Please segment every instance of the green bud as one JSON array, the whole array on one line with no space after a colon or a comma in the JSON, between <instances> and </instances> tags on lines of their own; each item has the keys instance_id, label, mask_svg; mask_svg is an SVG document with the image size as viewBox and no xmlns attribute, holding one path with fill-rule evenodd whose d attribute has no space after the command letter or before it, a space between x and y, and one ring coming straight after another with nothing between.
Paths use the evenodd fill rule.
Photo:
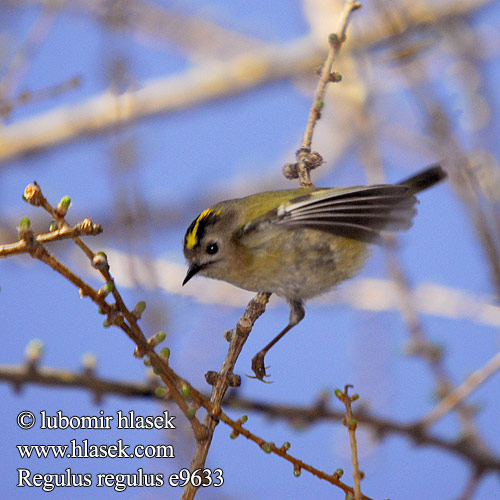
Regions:
<instances>
[{"instance_id":1,"label":"green bud","mask_svg":"<svg viewBox=\"0 0 500 500\"><path fill-rule=\"evenodd\" d=\"M188 397L192 394L190 392L190 388L187 384L183 384L180 391L181 391L181 393L184 397Z\"/></svg>"},{"instance_id":2,"label":"green bud","mask_svg":"<svg viewBox=\"0 0 500 500\"><path fill-rule=\"evenodd\" d=\"M270 442L266 442L261 445L262 450L266 453L271 453L272 451L272 444Z\"/></svg>"},{"instance_id":3,"label":"green bud","mask_svg":"<svg viewBox=\"0 0 500 500\"><path fill-rule=\"evenodd\" d=\"M338 399L342 399L343 395L343 393L340 389L336 388L338 389L335 389L334 393L335 395Z\"/></svg>"},{"instance_id":4,"label":"green bud","mask_svg":"<svg viewBox=\"0 0 500 500\"><path fill-rule=\"evenodd\" d=\"M291 445L289 442L284 442L282 446L281 445L281 450L284 451L286 451L290 449Z\"/></svg>"},{"instance_id":5,"label":"green bud","mask_svg":"<svg viewBox=\"0 0 500 500\"><path fill-rule=\"evenodd\" d=\"M324 101L320 100L318 100L315 105L315 109L318 111L319 111L323 108L324 104Z\"/></svg>"},{"instance_id":6,"label":"green bud","mask_svg":"<svg viewBox=\"0 0 500 500\"><path fill-rule=\"evenodd\" d=\"M110 321L107 318L105 321L104 319L103 326L105 328L109 328L111 325Z\"/></svg>"},{"instance_id":7,"label":"green bud","mask_svg":"<svg viewBox=\"0 0 500 500\"><path fill-rule=\"evenodd\" d=\"M62 215L65 215L67 212L71 203L71 199L67 196L64 196L60 201L57 208L58 212Z\"/></svg>"},{"instance_id":8,"label":"green bud","mask_svg":"<svg viewBox=\"0 0 500 500\"><path fill-rule=\"evenodd\" d=\"M107 281L105 285L105 288L107 292L112 292L114 289L114 283L111 281Z\"/></svg>"},{"instance_id":9,"label":"green bud","mask_svg":"<svg viewBox=\"0 0 500 500\"><path fill-rule=\"evenodd\" d=\"M31 229L31 222L29 218L28 217L24 217L20 219L19 224L19 230L27 230Z\"/></svg>"},{"instance_id":10,"label":"green bud","mask_svg":"<svg viewBox=\"0 0 500 500\"><path fill-rule=\"evenodd\" d=\"M66 209L70 206L71 200L68 196L64 196L61 200L59 204L64 208L66 208Z\"/></svg>"},{"instance_id":11,"label":"green bud","mask_svg":"<svg viewBox=\"0 0 500 500\"><path fill-rule=\"evenodd\" d=\"M342 477L344 473L343 469L339 468L337 468L334 473L334 476L338 477L336 478L340 478Z\"/></svg>"},{"instance_id":12,"label":"green bud","mask_svg":"<svg viewBox=\"0 0 500 500\"><path fill-rule=\"evenodd\" d=\"M163 398L167 396L168 390L167 388L162 386L159 386L155 388L155 395L160 398Z\"/></svg>"},{"instance_id":13,"label":"green bud","mask_svg":"<svg viewBox=\"0 0 500 500\"><path fill-rule=\"evenodd\" d=\"M244 415L239 418L239 422L242 424L246 423L248 420L248 416L246 415Z\"/></svg>"},{"instance_id":14,"label":"green bud","mask_svg":"<svg viewBox=\"0 0 500 500\"><path fill-rule=\"evenodd\" d=\"M186 417L191 420L192 419L195 417L197 410L197 408L193 406L190 406L186 412Z\"/></svg>"},{"instance_id":15,"label":"green bud","mask_svg":"<svg viewBox=\"0 0 500 500\"><path fill-rule=\"evenodd\" d=\"M146 356L143 360L143 364L146 366L150 367L151 366L151 362L149 358L147 357Z\"/></svg>"},{"instance_id":16,"label":"green bud","mask_svg":"<svg viewBox=\"0 0 500 500\"><path fill-rule=\"evenodd\" d=\"M342 81L342 76L340 73L336 72L331 72L330 75L330 81L335 83L338 82Z\"/></svg>"},{"instance_id":17,"label":"green bud","mask_svg":"<svg viewBox=\"0 0 500 500\"><path fill-rule=\"evenodd\" d=\"M153 367L153 373L156 375L160 375L162 373L161 370L155 367Z\"/></svg>"},{"instance_id":18,"label":"green bud","mask_svg":"<svg viewBox=\"0 0 500 500\"><path fill-rule=\"evenodd\" d=\"M156 345L157 345L165 340L166 336L166 334L164 331L160 331L154 335L153 339Z\"/></svg>"},{"instance_id":19,"label":"green bud","mask_svg":"<svg viewBox=\"0 0 500 500\"><path fill-rule=\"evenodd\" d=\"M230 439L236 439L239 435L239 433L237 431L233 430L230 434Z\"/></svg>"},{"instance_id":20,"label":"green bud","mask_svg":"<svg viewBox=\"0 0 500 500\"><path fill-rule=\"evenodd\" d=\"M301 468L298 466L294 466L294 468L293 472L295 477L299 477L301 474Z\"/></svg>"},{"instance_id":21,"label":"green bud","mask_svg":"<svg viewBox=\"0 0 500 500\"><path fill-rule=\"evenodd\" d=\"M351 398L351 402L353 402L359 399L359 394L355 393L357 394L352 395Z\"/></svg>"},{"instance_id":22,"label":"green bud","mask_svg":"<svg viewBox=\"0 0 500 500\"><path fill-rule=\"evenodd\" d=\"M146 302L144 301L139 301L135 306L133 310L132 309L132 314L138 319L140 319L142 315L146 308Z\"/></svg>"},{"instance_id":23,"label":"green bud","mask_svg":"<svg viewBox=\"0 0 500 500\"><path fill-rule=\"evenodd\" d=\"M335 33L331 33L328 38L330 44L335 45L336 45L339 43L339 39L337 34Z\"/></svg>"},{"instance_id":24,"label":"green bud","mask_svg":"<svg viewBox=\"0 0 500 500\"><path fill-rule=\"evenodd\" d=\"M52 232L57 230L58 228L57 222L56 221L52 221L49 226L49 232Z\"/></svg>"},{"instance_id":25,"label":"green bud","mask_svg":"<svg viewBox=\"0 0 500 500\"><path fill-rule=\"evenodd\" d=\"M168 360L170 356L171 353L169 348L167 347L165 347L160 350L160 356Z\"/></svg>"}]
</instances>

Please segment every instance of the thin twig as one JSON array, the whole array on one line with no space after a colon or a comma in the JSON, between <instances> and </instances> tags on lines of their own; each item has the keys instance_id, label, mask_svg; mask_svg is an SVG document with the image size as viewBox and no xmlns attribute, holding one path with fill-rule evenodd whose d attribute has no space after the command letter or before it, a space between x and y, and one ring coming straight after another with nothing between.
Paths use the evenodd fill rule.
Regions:
<instances>
[{"instance_id":1,"label":"thin twig","mask_svg":"<svg viewBox=\"0 0 500 500\"><path fill-rule=\"evenodd\" d=\"M330 35L329 42L329 50L326 58L321 70L319 81L315 92L306 127L303 137L301 147L306 150L311 150L312 140L315 126L320 116L320 110L323 104L327 88L332 81L332 72L335 59L339 51L346 39L346 32L349 21L353 12L361 7L361 3L353 0L347 0L341 13L338 25L337 32Z\"/></svg>"},{"instance_id":2,"label":"thin twig","mask_svg":"<svg viewBox=\"0 0 500 500\"><path fill-rule=\"evenodd\" d=\"M426 415L419 420L418 424L425 427L429 427L452 410L463 401L483 383L500 369L500 352L494 356L484 365L473 373L459 386L449 393Z\"/></svg>"},{"instance_id":3,"label":"thin twig","mask_svg":"<svg viewBox=\"0 0 500 500\"><path fill-rule=\"evenodd\" d=\"M219 373L208 372L206 378L213 386L209 404L205 405L208 411L203 423L208 432L204 440L197 440L195 453L191 462L191 471L204 467L215 429L218 423L218 419L221 412L221 405L227 390L230 386L239 386L241 382L240 377L234 374L233 370L239 355L252 329L255 322L264 312L271 293L259 293L248 304L244 314L239 320L236 326L231 332L230 344L228 352ZM197 489L190 481L183 491L182 500L191 500L195 496Z\"/></svg>"},{"instance_id":4,"label":"thin twig","mask_svg":"<svg viewBox=\"0 0 500 500\"><path fill-rule=\"evenodd\" d=\"M349 396L348 392L352 385L345 385L343 392L338 388L335 392L337 398L345 405L345 415L343 419L343 423L348 429L351 452L351 460L353 468L354 490L354 496L355 500L360 500L363 496L361 492L361 473L359 468L359 464L357 448L357 442L355 433L358 423L356 419L354 418L352 410L352 403L360 397L356 394Z\"/></svg>"},{"instance_id":5,"label":"thin twig","mask_svg":"<svg viewBox=\"0 0 500 500\"><path fill-rule=\"evenodd\" d=\"M236 94L279 79L292 78L298 75L312 72L324 58L324 52L319 50L314 39L305 39L292 42L279 47L267 47L215 64L191 68L182 74L160 78L154 81L142 82L137 91L128 91L118 96L106 91L78 103L53 109L4 126L0 132L0 165L7 164L14 159L109 130L120 124L127 124L153 115L170 113ZM404 32L428 28L436 29L444 23L469 16L491 4L494 0L469 0L468 2L429 6L420 3L406 6L409 16L408 23ZM391 43L392 35L385 26L376 26L354 38L352 46L353 50L364 51ZM18 8L19 0L12 3ZM249 71L249 64L255 71ZM37 0L38 3L46 3L42 0Z\"/></svg>"},{"instance_id":6,"label":"thin twig","mask_svg":"<svg viewBox=\"0 0 500 500\"><path fill-rule=\"evenodd\" d=\"M91 220L87 218L80 223L76 224L73 228L66 226L60 229L46 233L36 235L35 241L39 243L50 243L56 241L73 238L86 235L99 235L102 231L100 224L93 224ZM22 239L12 244L0 245L0 258L23 253L29 252L29 245L27 245L25 240Z\"/></svg>"},{"instance_id":7,"label":"thin twig","mask_svg":"<svg viewBox=\"0 0 500 500\"><path fill-rule=\"evenodd\" d=\"M310 170L319 166L322 162L321 156L317 153L312 153L311 149L314 130L317 123L320 118L328 85L332 82L340 81L340 76L332 71L336 56L346 39L346 31L353 12L361 8L361 2L353 0L346 0L344 7L340 15L337 32L330 35L329 40L329 49L325 60L322 66L318 83L310 110L307 123L300 148L297 152L296 156L297 162L297 172L301 186L307 187L312 185L310 178Z\"/></svg>"},{"instance_id":8,"label":"thin twig","mask_svg":"<svg viewBox=\"0 0 500 500\"><path fill-rule=\"evenodd\" d=\"M155 391L158 381L156 377L149 383L126 382L100 377L92 371L85 369L82 373L54 368L40 367L33 368L31 363L16 365L0 365L0 381L10 384L17 390L21 390L24 385L37 385L51 387L69 387L87 390L97 398L102 398L105 394L127 397L148 398L166 401L168 397L158 396ZM493 456L490 452L468 442L466 446L460 442L439 437L420 425L402 423L377 416L365 409L360 409L355 416L359 424L369 429L377 436L400 435L420 446L430 446L460 456L474 468L489 471L500 472L500 458ZM278 419L288 422L290 426L302 428L322 422L339 422L346 413L327 407L323 398L307 406L300 406L272 403L238 397L232 394L224 400L225 407L245 412L252 412L263 415L267 418ZM202 395L208 407L209 396Z\"/></svg>"},{"instance_id":9,"label":"thin twig","mask_svg":"<svg viewBox=\"0 0 500 500\"><path fill-rule=\"evenodd\" d=\"M266 441L252 433L239 422L233 420L222 411L219 418L225 423L229 425L240 434L259 445L266 453L273 453L280 456L294 465L294 472L296 476L300 475L301 469L306 470L315 476L328 482L340 488L347 494L354 494L355 490L339 480L338 475L334 473L330 475L305 463L289 454L287 451L290 446L288 442L280 447L276 446L273 442ZM371 500L367 496L360 494L357 500Z\"/></svg>"},{"instance_id":10,"label":"thin twig","mask_svg":"<svg viewBox=\"0 0 500 500\"><path fill-rule=\"evenodd\" d=\"M101 311L107 315L107 326L114 325L122 329L136 345L136 356L146 356L165 384L168 388L169 394L190 422L193 432L197 439L202 439L206 434L206 430L199 420L194 416L181 391L191 395L199 403L202 397L200 393L193 388L170 368L166 359L157 354L154 348L156 344L145 337L137 322L140 316L130 311L124 302L118 290L110 273L106 255L102 252L95 253L77 236L72 236L75 242L89 258L92 266L100 272L106 283L106 287L96 291L48 252L44 245L38 241L29 227L25 224L19 231L20 238L27 251L32 257L42 261L67 279L78 288L81 296L87 296L100 307ZM71 201L66 197L62 199L57 208L53 207L44 196L39 185L35 183L26 188L23 196L26 202L44 208L56 221L61 231L68 226L65 217ZM109 304L105 299L110 290L115 300L115 304Z\"/></svg>"},{"instance_id":11,"label":"thin twig","mask_svg":"<svg viewBox=\"0 0 500 500\"><path fill-rule=\"evenodd\" d=\"M479 485L482 474L481 470L475 469L471 474L467 483L466 484L462 493L458 500L473 500L476 491Z\"/></svg>"}]
</instances>

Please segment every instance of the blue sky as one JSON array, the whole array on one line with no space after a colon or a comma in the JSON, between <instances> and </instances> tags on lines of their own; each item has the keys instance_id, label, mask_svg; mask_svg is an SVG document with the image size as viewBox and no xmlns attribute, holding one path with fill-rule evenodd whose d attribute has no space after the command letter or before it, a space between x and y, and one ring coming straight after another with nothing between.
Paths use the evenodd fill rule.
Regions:
<instances>
[{"instance_id":1,"label":"blue sky","mask_svg":"<svg viewBox=\"0 0 500 500\"><path fill-rule=\"evenodd\" d=\"M29 215L37 231L46 231L51 218L20 200L25 187L35 179L53 204L66 194L73 200L67 219L73 223L87 216L103 224L104 234L86 241L95 250L105 249L111 255L129 254L184 267L181 242L186 226L208 204L235 194L249 194L263 185L281 188L292 184L280 177L281 164L292 161L306 123L314 78L273 82L239 94L176 113L162 114L95 136L87 137L0 165L0 244L15 241L17 220ZM498 4L491 4L472 16L461 29L481 37L475 50L454 52L450 33L436 35L422 57L430 79L408 90L386 50L354 54L355 71L344 61L342 83L333 86L316 134L316 146L325 158L325 165L312 176L319 186L364 184L363 121L338 105L343 99L366 98L376 119L376 147L389 182L398 181L442 156L414 99L415 90L437 96L452 119L452 131L467 155L498 161L499 91ZM328 296L308 303L306 317L269 355L273 383L265 385L245 377L238 394L251 400L308 406L323 392L352 383L366 406L379 416L410 423L433 409L435 382L425 361L403 354L409 337L398 310L366 310ZM91 415L133 410L140 415L160 415L164 408L155 402L111 396L96 404L85 390L26 386L18 394L7 384L0 385L2 403L0 468L8 499L41 498L38 488L15 488L17 467L43 473L63 472L66 466L79 473L134 473L139 467L150 473L172 474L189 465L193 447L189 427L178 412L176 431L65 431L20 430L15 421L20 411ZM0 309L3 331L2 365L22 363L26 344L35 337L44 342L43 366L79 371L83 353L95 353L100 376L127 381L146 381L145 367L132 354L134 346L118 329L103 329L102 318L88 299L80 299L75 288L43 264L22 256L0 260ZM16 107L3 123L5 128L62 106L79 104L108 88L111 68L124 63L133 88L151 79L183 73L194 64L210 63L206 58L189 57L181 46L104 26L77 8L47 20L47 33L31 53L10 98L25 90L34 93L80 75L81 85L53 98ZM196 300L199 288L219 285L198 277L183 288L171 276L147 276L145 267L136 269L136 282L111 260L111 268L128 306L145 299L148 305L142 324L145 332L166 331L172 366L198 388L206 390L204 372L220 368L227 346L222 333L236 324L248 299L230 291L237 306ZM498 304L485 257L469 215L449 182L422 194L414 226L399 238L401 263L414 290L432 283L498 309ZM461 495L469 473L464 461L436 448L417 447L405 437L392 435L377 443L367 431L360 430L360 463L365 474L362 491L372 498L453 499ZM231 441L229 428L219 425L206 466L224 469L224 487L199 491L200 499L345 498L341 491L305 473L294 479L291 465L240 437ZM285 44L309 34L310 26L300 1L216 1L154 2L164 8L210 20L222 27L271 44ZM455 385L483 365L499 350L498 323L480 321L464 310L462 318L446 313L420 315L428 339L444 348L444 365ZM292 443L291 453L322 470L345 469L345 482L352 484L347 432L339 423L324 422L300 429L251 412L247 427L268 441ZM121 438L129 444L174 444L176 459L20 460L16 444L66 444L73 439L110 444ZM0 81L40 17L39 6L7 7L0 7L1 44ZM242 375L250 373L251 357L287 323L288 310L284 301L274 298L266 314L257 323L235 368ZM480 408L476 420L482 438L498 456L499 378L497 373L469 399ZM164 488L129 489L119 494L108 488L56 489L47 495L59 498L177 498L182 492ZM68 242L55 245L50 250L96 287L100 282ZM384 251L378 247L354 284L387 277ZM500 493L498 477L484 476L473 498L496 498ZM456 415L449 415L432 427L434 432L451 440L459 430ZM378 7L369 1L355 19L353 29L368 31ZM335 157L340 122L354 129L353 143ZM480 97L489 105L489 120L476 126L469 110L481 111L473 97ZM135 155L130 167L117 163L115 151L126 144ZM126 206L133 214L144 213L150 218L131 228L125 224ZM458 63L465 59L475 71L463 79ZM242 412L229 409L228 414L238 419Z\"/></svg>"}]
</instances>

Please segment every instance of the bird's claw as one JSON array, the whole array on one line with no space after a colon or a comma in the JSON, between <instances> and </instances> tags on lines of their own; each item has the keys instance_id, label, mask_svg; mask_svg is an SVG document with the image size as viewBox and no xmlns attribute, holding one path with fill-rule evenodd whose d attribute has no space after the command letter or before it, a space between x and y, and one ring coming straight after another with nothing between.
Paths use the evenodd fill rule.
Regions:
<instances>
[{"instance_id":1,"label":"bird's claw","mask_svg":"<svg viewBox=\"0 0 500 500\"><path fill-rule=\"evenodd\" d=\"M264 362L265 352L261 352L257 353L252 360L252 369L256 376L249 376L249 378L254 378L266 383L272 383L269 381L265 381L263 377L269 377L265 369L270 367L264 367Z\"/></svg>"}]
</instances>

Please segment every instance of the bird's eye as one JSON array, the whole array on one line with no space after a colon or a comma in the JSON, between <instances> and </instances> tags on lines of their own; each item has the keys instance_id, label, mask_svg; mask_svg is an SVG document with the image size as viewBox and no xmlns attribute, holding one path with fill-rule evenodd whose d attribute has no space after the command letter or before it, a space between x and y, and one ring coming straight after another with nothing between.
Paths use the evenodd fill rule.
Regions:
<instances>
[{"instance_id":1,"label":"bird's eye","mask_svg":"<svg viewBox=\"0 0 500 500\"><path fill-rule=\"evenodd\" d=\"M217 243L213 242L214 243L209 243L206 248L206 252L211 255L213 255L217 253L219 249Z\"/></svg>"}]
</instances>

